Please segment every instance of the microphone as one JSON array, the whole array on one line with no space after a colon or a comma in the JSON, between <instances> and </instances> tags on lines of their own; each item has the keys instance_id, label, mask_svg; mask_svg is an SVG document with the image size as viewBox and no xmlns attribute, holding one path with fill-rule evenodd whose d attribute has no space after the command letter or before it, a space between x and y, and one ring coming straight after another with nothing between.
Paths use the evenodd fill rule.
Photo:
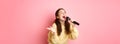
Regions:
<instances>
[{"instance_id":1,"label":"microphone","mask_svg":"<svg viewBox=\"0 0 120 44\"><path fill-rule=\"evenodd\" d=\"M78 22L74 21L71 23L77 24L75 25L80 25Z\"/></svg>"},{"instance_id":2,"label":"microphone","mask_svg":"<svg viewBox=\"0 0 120 44\"><path fill-rule=\"evenodd\" d=\"M72 21L73 24L80 25L77 21ZM66 21L71 20L71 18L70 17L66 17Z\"/></svg>"}]
</instances>

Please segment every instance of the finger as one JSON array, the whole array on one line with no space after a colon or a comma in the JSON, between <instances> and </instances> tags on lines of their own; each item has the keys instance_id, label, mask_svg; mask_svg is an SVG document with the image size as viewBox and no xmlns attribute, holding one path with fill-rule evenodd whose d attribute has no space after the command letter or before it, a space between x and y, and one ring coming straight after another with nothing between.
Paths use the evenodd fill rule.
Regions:
<instances>
[{"instance_id":1,"label":"finger","mask_svg":"<svg viewBox=\"0 0 120 44\"><path fill-rule=\"evenodd\" d=\"M51 28L46 28L49 30L51 30Z\"/></svg>"},{"instance_id":2,"label":"finger","mask_svg":"<svg viewBox=\"0 0 120 44\"><path fill-rule=\"evenodd\" d=\"M50 30L51 26L50 26L47 28L46 29Z\"/></svg>"}]
</instances>

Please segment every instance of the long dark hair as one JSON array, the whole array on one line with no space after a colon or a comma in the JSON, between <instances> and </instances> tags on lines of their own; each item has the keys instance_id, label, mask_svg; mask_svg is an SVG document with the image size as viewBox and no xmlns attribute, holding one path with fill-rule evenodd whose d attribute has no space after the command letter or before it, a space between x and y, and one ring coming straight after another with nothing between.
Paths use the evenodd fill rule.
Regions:
<instances>
[{"instance_id":1,"label":"long dark hair","mask_svg":"<svg viewBox=\"0 0 120 44\"><path fill-rule=\"evenodd\" d=\"M64 10L66 12L63 8L60 8L56 11L55 16L56 16L55 23L57 27L57 35L59 36L60 35L62 31L62 27L60 22L58 18L57 17L60 10ZM70 24L66 19L65 23L64 27L65 25L65 30L66 34L72 33L70 31Z\"/></svg>"}]
</instances>

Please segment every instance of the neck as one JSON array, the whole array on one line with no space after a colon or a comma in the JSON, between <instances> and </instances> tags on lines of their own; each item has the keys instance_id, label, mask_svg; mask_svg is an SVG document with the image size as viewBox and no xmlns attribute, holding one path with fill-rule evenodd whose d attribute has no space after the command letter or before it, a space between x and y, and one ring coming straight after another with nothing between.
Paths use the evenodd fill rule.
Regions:
<instances>
[{"instance_id":1,"label":"neck","mask_svg":"<svg viewBox=\"0 0 120 44\"><path fill-rule=\"evenodd\" d=\"M60 23L63 24L64 24L65 21L64 20L60 20Z\"/></svg>"}]
</instances>

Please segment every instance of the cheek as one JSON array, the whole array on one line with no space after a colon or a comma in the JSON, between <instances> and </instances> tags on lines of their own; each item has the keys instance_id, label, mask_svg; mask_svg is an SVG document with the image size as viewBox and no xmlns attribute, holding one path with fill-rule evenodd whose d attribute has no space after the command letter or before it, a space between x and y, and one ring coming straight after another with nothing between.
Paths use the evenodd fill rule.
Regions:
<instances>
[{"instance_id":1,"label":"cheek","mask_svg":"<svg viewBox=\"0 0 120 44\"><path fill-rule=\"evenodd\" d=\"M58 17L62 18L63 16L63 14L59 14L61 15Z\"/></svg>"}]
</instances>

